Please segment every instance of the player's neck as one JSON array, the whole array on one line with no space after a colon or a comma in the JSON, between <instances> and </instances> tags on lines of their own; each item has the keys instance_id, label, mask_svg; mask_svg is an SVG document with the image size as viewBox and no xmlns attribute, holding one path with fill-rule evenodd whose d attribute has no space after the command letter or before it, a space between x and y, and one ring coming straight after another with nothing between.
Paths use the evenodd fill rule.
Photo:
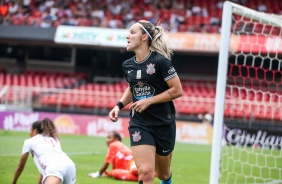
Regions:
<instances>
[{"instance_id":1,"label":"player's neck","mask_svg":"<svg viewBox=\"0 0 282 184\"><path fill-rule=\"evenodd\" d=\"M149 49L145 51L144 50L140 51L142 50L135 52L136 56L136 61L139 62L140 62L147 58L151 51Z\"/></svg>"}]
</instances>

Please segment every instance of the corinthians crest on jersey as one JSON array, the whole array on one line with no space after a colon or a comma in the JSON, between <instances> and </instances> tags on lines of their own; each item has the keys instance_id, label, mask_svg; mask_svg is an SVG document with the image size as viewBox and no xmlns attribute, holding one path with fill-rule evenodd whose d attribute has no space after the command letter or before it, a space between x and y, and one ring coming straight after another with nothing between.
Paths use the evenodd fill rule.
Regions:
<instances>
[{"instance_id":1,"label":"corinthians crest on jersey","mask_svg":"<svg viewBox=\"0 0 282 184\"><path fill-rule=\"evenodd\" d=\"M147 69L146 70L147 74L150 74L151 75L155 73L156 71L155 66L156 65L151 63L147 65Z\"/></svg>"}]
</instances>

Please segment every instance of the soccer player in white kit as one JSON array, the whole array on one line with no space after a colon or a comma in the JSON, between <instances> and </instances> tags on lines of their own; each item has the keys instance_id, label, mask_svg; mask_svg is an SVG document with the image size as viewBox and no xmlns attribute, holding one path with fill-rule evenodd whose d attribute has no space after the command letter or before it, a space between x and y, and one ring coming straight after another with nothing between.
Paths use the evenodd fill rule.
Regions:
<instances>
[{"instance_id":1,"label":"soccer player in white kit","mask_svg":"<svg viewBox=\"0 0 282 184\"><path fill-rule=\"evenodd\" d=\"M47 184L62 184L74 184L76 180L76 170L74 162L62 151L59 139L58 138L55 126L53 122L50 119L46 118L43 120L34 122L30 130L30 139L25 140L22 151L22 153L19 164L15 172L12 184L16 184L24 168L30 152L34 161L40 173L40 177L38 183Z\"/></svg>"}]
</instances>

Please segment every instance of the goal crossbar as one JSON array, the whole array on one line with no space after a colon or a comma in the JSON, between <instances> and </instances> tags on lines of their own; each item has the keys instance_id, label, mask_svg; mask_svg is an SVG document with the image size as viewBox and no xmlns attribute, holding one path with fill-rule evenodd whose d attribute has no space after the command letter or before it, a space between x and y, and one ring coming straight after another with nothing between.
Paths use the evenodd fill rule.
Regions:
<instances>
[{"instance_id":1,"label":"goal crossbar","mask_svg":"<svg viewBox=\"0 0 282 184\"><path fill-rule=\"evenodd\" d=\"M250 19L256 20L261 23L267 23L274 26L281 27L282 23L282 17L277 15L275 16L272 15L274 14L263 13L265 12L259 12L245 7L231 2L226 1L226 4L230 4L234 9L229 13L233 14L232 13L246 17Z\"/></svg>"}]
</instances>

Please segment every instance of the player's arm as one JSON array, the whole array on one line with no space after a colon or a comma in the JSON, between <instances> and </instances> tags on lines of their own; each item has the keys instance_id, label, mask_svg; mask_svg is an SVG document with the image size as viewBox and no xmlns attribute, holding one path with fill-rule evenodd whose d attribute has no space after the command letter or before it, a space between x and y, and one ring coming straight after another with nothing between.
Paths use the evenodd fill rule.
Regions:
<instances>
[{"instance_id":1,"label":"player's arm","mask_svg":"<svg viewBox=\"0 0 282 184\"><path fill-rule=\"evenodd\" d=\"M169 87L167 90L157 95L150 98L147 98L136 102L131 105L130 108L134 108L135 110L136 111L141 113L143 111L149 106L153 104L168 102L173 100L182 96L182 89L179 77L177 75L172 78L166 81Z\"/></svg>"},{"instance_id":2,"label":"player's arm","mask_svg":"<svg viewBox=\"0 0 282 184\"><path fill-rule=\"evenodd\" d=\"M99 173L100 176L105 172L109 165L109 163L104 163L102 167L100 168Z\"/></svg>"},{"instance_id":3,"label":"player's arm","mask_svg":"<svg viewBox=\"0 0 282 184\"><path fill-rule=\"evenodd\" d=\"M182 96L182 88L179 77L177 75L172 78L166 81L169 87L169 89L158 95L152 97L151 100L151 104L161 103L171 101Z\"/></svg>"},{"instance_id":4,"label":"player's arm","mask_svg":"<svg viewBox=\"0 0 282 184\"><path fill-rule=\"evenodd\" d=\"M94 178L98 178L99 177L105 172L108 167L110 163L112 163L113 160L115 156L116 152L116 148L114 146L110 145L109 146L105 159L103 166L100 169L100 170L94 173L90 173L90 176Z\"/></svg>"},{"instance_id":5,"label":"player's arm","mask_svg":"<svg viewBox=\"0 0 282 184\"><path fill-rule=\"evenodd\" d=\"M130 87L128 86L122 96L120 100L120 104L121 102L123 106L125 106L129 104L131 101L132 103L132 94L130 90ZM110 112L109 115L109 119L110 117L111 121L116 122L118 118L118 114L120 110L120 107L116 105Z\"/></svg>"},{"instance_id":6,"label":"player's arm","mask_svg":"<svg viewBox=\"0 0 282 184\"><path fill-rule=\"evenodd\" d=\"M38 182L38 184L42 184L42 180L43 178L42 174L40 174Z\"/></svg>"},{"instance_id":7,"label":"player's arm","mask_svg":"<svg viewBox=\"0 0 282 184\"><path fill-rule=\"evenodd\" d=\"M123 94L123 95L120 100L120 102L122 102L124 106L128 105L131 101L132 103L132 94L130 90L130 87L128 86Z\"/></svg>"},{"instance_id":8,"label":"player's arm","mask_svg":"<svg viewBox=\"0 0 282 184\"><path fill-rule=\"evenodd\" d=\"M14 174L14 176L12 184L16 184L18 179L19 178L21 174L24 169L25 165L29 155L29 152L25 152L27 153L22 154L20 160L20 161Z\"/></svg>"}]
</instances>

